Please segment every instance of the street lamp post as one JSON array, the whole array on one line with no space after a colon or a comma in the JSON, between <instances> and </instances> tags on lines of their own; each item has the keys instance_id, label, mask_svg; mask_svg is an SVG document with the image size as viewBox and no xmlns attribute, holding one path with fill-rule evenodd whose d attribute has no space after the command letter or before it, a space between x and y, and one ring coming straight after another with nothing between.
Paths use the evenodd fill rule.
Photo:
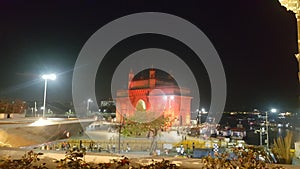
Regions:
<instances>
[{"instance_id":1,"label":"street lamp post","mask_svg":"<svg viewBox=\"0 0 300 169\"><path fill-rule=\"evenodd\" d=\"M202 114L206 113L205 112L205 109L203 108L201 108L200 117L199 115L200 124L201 126L202 120Z\"/></svg>"},{"instance_id":2,"label":"street lamp post","mask_svg":"<svg viewBox=\"0 0 300 169\"><path fill-rule=\"evenodd\" d=\"M36 101L35 100L34 107L34 117L36 117L37 107Z\"/></svg>"},{"instance_id":3,"label":"street lamp post","mask_svg":"<svg viewBox=\"0 0 300 169\"><path fill-rule=\"evenodd\" d=\"M260 127L259 133L260 135L260 146L262 146L262 133L263 131L261 125Z\"/></svg>"},{"instance_id":4,"label":"street lamp post","mask_svg":"<svg viewBox=\"0 0 300 169\"><path fill-rule=\"evenodd\" d=\"M197 116L196 118L197 122L197 128L199 126L200 122L200 110L198 109L196 110Z\"/></svg>"},{"instance_id":5,"label":"street lamp post","mask_svg":"<svg viewBox=\"0 0 300 169\"><path fill-rule=\"evenodd\" d=\"M88 115L90 107L90 103L93 102L91 99L88 99L87 102L87 115Z\"/></svg>"},{"instance_id":6,"label":"street lamp post","mask_svg":"<svg viewBox=\"0 0 300 169\"><path fill-rule=\"evenodd\" d=\"M122 128L124 124L126 116L126 114L123 114L125 115L121 117L119 127L119 131L118 136L119 134L118 141L118 152L120 155L121 151L121 134Z\"/></svg>"},{"instance_id":7,"label":"street lamp post","mask_svg":"<svg viewBox=\"0 0 300 169\"><path fill-rule=\"evenodd\" d=\"M42 76L42 77L45 81L44 90L44 94L43 109L43 117L45 117L46 105L46 99L47 87L47 83L48 79L50 80L54 80L56 79L56 75L54 74L45 74L43 75Z\"/></svg>"},{"instance_id":8,"label":"street lamp post","mask_svg":"<svg viewBox=\"0 0 300 169\"><path fill-rule=\"evenodd\" d=\"M121 125L119 127L119 131L118 136L119 134L118 141L118 152L120 155L121 151L121 135L122 123L124 122L120 121L122 122L118 125Z\"/></svg>"},{"instance_id":9,"label":"street lamp post","mask_svg":"<svg viewBox=\"0 0 300 169\"><path fill-rule=\"evenodd\" d=\"M269 123L268 120L268 110L266 113L266 140L267 144L266 142L267 146L267 150L269 147L269 137L268 124Z\"/></svg>"},{"instance_id":10,"label":"street lamp post","mask_svg":"<svg viewBox=\"0 0 300 169\"><path fill-rule=\"evenodd\" d=\"M198 126L201 125L201 121L202 115L205 111L204 107L203 109L202 107L200 111L200 109L197 109L198 114L197 117L198 115L197 120L197 124Z\"/></svg>"},{"instance_id":11,"label":"street lamp post","mask_svg":"<svg viewBox=\"0 0 300 169\"><path fill-rule=\"evenodd\" d=\"M269 148L269 133L268 128L269 124L268 117L268 110L266 113L266 135L267 149ZM273 108L269 111L272 113L276 113L277 111L278 110Z\"/></svg>"}]
</instances>

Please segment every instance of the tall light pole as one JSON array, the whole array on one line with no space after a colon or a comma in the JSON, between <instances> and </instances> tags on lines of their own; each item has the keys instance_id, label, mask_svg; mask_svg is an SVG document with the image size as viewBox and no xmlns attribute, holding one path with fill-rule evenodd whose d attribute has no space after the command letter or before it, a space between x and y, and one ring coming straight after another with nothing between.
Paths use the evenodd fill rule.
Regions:
<instances>
[{"instance_id":1,"label":"tall light pole","mask_svg":"<svg viewBox=\"0 0 300 169\"><path fill-rule=\"evenodd\" d=\"M268 111L266 111L266 138L267 150L269 147L269 137L268 124L269 123L268 120Z\"/></svg>"},{"instance_id":2,"label":"tall light pole","mask_svg":"<svg viewBox=\"0 0 300 169\"><path fill-rule=\"evenodd\" d=\"M44 95L43 108L43 117L45 117L46 105L46 99L47 87L47 83L48 79L50 80L54 80L56 79L56 75L54 74L45 74L43 75L42 76L42 77L45 81L44 91Z\"/></svg>"},{"instance_id":3,"label":"tall light pole","mask_svg":"<svg viewBox=\"0 0 300 169\"><path fill-rule=\"evenodd\" d=\"M267 136L266 140L267 144L267 150L269 147L269 134L268 127L269 123L268 118L268 110L266 113L266 135L267 133L266 137ZM276 113L277 111L277 109L273 108L269 111L272 113Z\"/></svg>"},{"instance_id":4,"label":"tall light pole","mask_svg":"<svg viewBox=\"0 0 300 169\"><path fill-rule=\"evenodd\" d=\"M262 126L260 126L260 131L259 129L260 137L260 146L262 146L262 135L263 129L262 131Z\"/></svg>"},{"instance_id":5,"label":"tall light pole","mask_svg":"<svg viewBox=\"0 0 300 169\"><path fill-rule=\"evenodd\" d=\"M34 117L36 117L37 107L36 100L34 104L35 105L34 108Z\"/></svg>"},{"instance_id":6,"label":"tall light pole","mask_svg":"<svg viewBox=\"0 0 300 169\"><path fill-rule=\"evenodd\" d=\"M88 99L87 102L87 115L88 115L90 107L90 103L93 102L92 99Z\"/></svg>"},{"instance_id":7,"label":"tall light pole","mask_svg":"<svg viewBox=\"0 0 300 169\"><path fill-rule=\"evenodd\" d=\"M197 115L197 126L201 125L201 121L202 115L205 111L204 107L203 109L202 107L200 111L200 109L197 109L198 114Z\"/></svg>"},{"instance_id":8,"label":"tall light pole","mask_svg":"<svg viewBox=\"0 0 300 169\"><path fill-rule=\"evenodd\" d=\"M200 126L202 122L201 123L202 119L202 114L204 114L205 110L204 108L201 108L200 117L199 115Z\"/></svg>"},{"instance_id":9,"label":"tall light pole","mask_svg":"<svg viewBox=\"0 0 300 169\"><path fill-rule=\"evenodd\" d=\"M122 116L120 120L119 132L118 135L119 133L118 142L118 152L120 155L121 149L121 134L122 128L124 124L126 118L126 114L123 115L125 116Z\"/></svg>"}]
</instances>

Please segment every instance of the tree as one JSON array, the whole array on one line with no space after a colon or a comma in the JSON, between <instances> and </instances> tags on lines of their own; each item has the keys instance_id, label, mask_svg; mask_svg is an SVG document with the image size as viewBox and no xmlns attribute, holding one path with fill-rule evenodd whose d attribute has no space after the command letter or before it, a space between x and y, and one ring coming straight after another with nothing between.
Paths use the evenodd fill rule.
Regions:
<instances>
[{"instance_id":1,"label":"tree","mask_svg":"<svg viewBox=\"0 0 300 169\"><path fill-rule=\"evenodd\" d=\"M65 115L69 117L70 116L75 116L75 112L71 111L71 109L69 109L69 110L65 112Z\"/></svg>"},{"instance_id":2,"label":"tree","mask_svg":"<svg viewBox=\"0 0 300 169\"><path fill-rule=\"evenodd\" d=\"M145 121L145 117L148 117L150 120L149 116L151 116L155 115L155 113L143 111L138 111L131 117L125 120L123 128L124 129L120 132L125 136L134 136L147 135L148 137L152 136L152 139L150 149L150 155L153 155L157 147L157 142L159 133L174 121L172 119L172 121L167 117L163 117L163 115L160 116L151 121Z\"/></svg>"},{"instance_id":3,"label":"tree","mask_svg":"<svg viewBox=\"0 0 300 169\"><path fill-rule=\"evenodd\" d=\"M292 160L292 157L290 151L292 140L293 134L290 130L284 138L280 137L279 137L275 140L274 138L274 146L272 150L273 152L276 156L280 163L289 164L291 164Z\"/></svg>"}]
</instances>

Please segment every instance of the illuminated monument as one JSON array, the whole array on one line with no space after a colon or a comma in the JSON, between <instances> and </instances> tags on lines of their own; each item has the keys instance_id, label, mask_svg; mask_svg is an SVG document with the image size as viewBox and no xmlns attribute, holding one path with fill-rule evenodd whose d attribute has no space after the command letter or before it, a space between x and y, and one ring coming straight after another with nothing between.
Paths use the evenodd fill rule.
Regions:
<instances>
[{"instance_id":1,"label":"illuminated monument","mask_svg":"<svg viewBox=\"0 0 300 169\"><path fill-rule=\"evenodd\" d=\"M299 9L300 1L298 0L279 0L280 4L287 8L287 10L293 11L295 14L295 16L297 20L297 34L298 38L297 36L298 42L298 53L296 54L295 55L297 59L298 63L300 63L300 56L299 52L300 48L300 7ZM300 73L298 72L298 79L300 80ZM298 64L299 66L299 70L298 70L299 72L300 68L300 64Z\"/></svg>"},{"instance_id":2,"label":"illuminated monument","mask_svg":"<svg viewBox=\"0 0 300 169\"><path fill-rule=\"evenodd\" d=\"M298 78L300 81L300 72L299 74L300 66L300 51L299 53L300 47L300 7L299 9L300 1L298 0L279 0L279 1L283 6L287 8L287 10L293 11L297 20L297 31L298 49L298 53L296 54L295 55L297 59L299 68L298 71ZM298 141L299 142L295 142L295 156L300 156L300 142Z\"/></svg>"},{"instance_id":3,"label":"illuminated monument","mask_svg":"<svg viewBox=\"0 0 300 169\"><path fill-rule=\"evenodd\" d=\"M129 118L134 116L139 111L143 111L146 113L145 116L149 116L149 121L153 120L153 117L157 117L161 116L167 117L174 121L173 125L177 126L182 125L190 125L190 113L191 101L192 97L189 96L190 90L186 88L179 88L176 82L173 77L166 73L160 70L154 69L147 69L135 75L131 70L129 74L128 85L128 90L118 90L116 100L116 118L119 123L124 118Z\"/></svg>"}]
</instances>

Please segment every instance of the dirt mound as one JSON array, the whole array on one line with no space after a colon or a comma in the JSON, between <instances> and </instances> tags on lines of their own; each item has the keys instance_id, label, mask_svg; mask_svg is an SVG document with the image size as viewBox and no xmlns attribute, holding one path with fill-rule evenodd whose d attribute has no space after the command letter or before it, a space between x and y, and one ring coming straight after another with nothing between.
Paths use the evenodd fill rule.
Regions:
<instances>
[{"instance_id":1,"label":"dirt mound","mask_svg":"<svg viewBox=\"0 0 300 169\"><path fill-rule=\"evenodd\" d=\"M56 140L67 138L67 132L69 136L70 135L77 135L81 130L82 132L82 127L80 123L76 123L72 124L59 124L57 125L39 126L17 127L13 128L4 128L0 130L0 147L18 147L35 145L53 141Z\"/></svg>"}]
</instances>

